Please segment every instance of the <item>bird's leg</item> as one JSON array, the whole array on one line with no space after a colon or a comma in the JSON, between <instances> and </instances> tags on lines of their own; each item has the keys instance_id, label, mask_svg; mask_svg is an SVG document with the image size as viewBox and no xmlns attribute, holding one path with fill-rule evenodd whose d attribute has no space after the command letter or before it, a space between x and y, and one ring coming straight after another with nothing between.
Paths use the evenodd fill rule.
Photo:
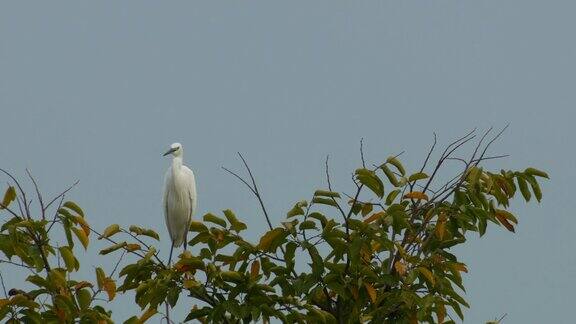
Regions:
<instances>
[{"instance_id":1,"label":"bird's leg","mask_svg":"<svg viewBox=\"0 0 576 324\"><path fill-rule=\"evenodd\" d=\"M169 268L171 266L171 262L174 246L174 244L172 243L169 257L168 264Z\"/></svg>"}]
</instances>

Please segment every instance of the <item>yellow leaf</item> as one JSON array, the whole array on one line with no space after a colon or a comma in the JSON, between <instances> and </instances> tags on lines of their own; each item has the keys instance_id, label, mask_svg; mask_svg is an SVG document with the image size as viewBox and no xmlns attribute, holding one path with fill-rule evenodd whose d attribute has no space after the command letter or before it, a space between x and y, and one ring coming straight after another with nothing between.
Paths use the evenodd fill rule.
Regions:
<instances>
[{"instance_id":1,"label":"yellow leaf","mask_svg":"<svg viewBox=\"0 0 576 324\"><path fill-rule=\"evenodd\" d=\"M0 299L0 309L9 304L10 302L10 300L8 299Z\"/></svg>"},{"instance_id":2,"label":"yellow leaf","mask_svg":"<svg viewBox=\"0 0 576 324\"><path fill-rule=\"evenodd\" d=\"M1 204L0 209L3 209L9 206L10 203L15 200L16 196L16 192L14 187L13 186L9 186L5 193Z\"/></svg>"},{"instance_id":3,"label":"yellow leaf","mask_svg":"<svg viewBox=\"0 0 576 324\"><path fill-rule=\"evenodd\" d=\"M85 219L79 216L75 216L75 221L79 223L86 236L89 236L90 232L90 228L88 224L85 220Z\"/></svg>"},{"instance_id":4,"label":"yellow leaf","mask_svg":"<svg viewBox=\"0 0 576 324\"><path fill-rule=\"evenodd\" d=\"M428 282L429 282L433 285L435 285L435 280L433 275L431 271L424 267L418 267L418 271L425 277Z\"/></svg>"},{"instance_id":5,"label":"yellow leaf","mask_svg":"<svg viewBox=\"0 0 576 324\"><path fill-rule=\"evenodd\" d=\"M379 211L381 212L377 212L368 217L369 218L364 219L364 223L369 223L373 222L381 217L385 215L385 212L383 211Z\"/></svg>"},{"instance_id":6,"label":"yellow leaf","mask_svg":"<svg viewBox=\"0 0 576 324\"><path fill-rule=\"evenodd\" d=\"M439 221L436 225L435 229L435 233L439 240L443 240L443 239L445 232L445 222L443 221Z\"/></svg>"},{"instance_id":7,"label":"yellow leaf","mask_svg":"<svg viewBox=\"0 0 576 324\"><path fill-rule=\"evenodd\" d=\"M108 295L109 301L112 301L114 298L116 294L116 285L113 279L109 278L105 278L103 284L103 289Z\"/></svg>"},{"instance_id":8,"label":"yellow leaf","mask_svg":"<svg viewBox=\"0 0 576 324\"><path fill-rule=\"evenodd\" d=\"M196 287L200 287L201 285L200 283L193 279L187 279L189 280L184 280L183 285L184 288L186 289L190 289Z\"/></svg>"},{"instance_id":9,"label":"yellow leaf","mask_svg":"<svg viewBox=\"0 0 576 324\"><path fill-rule=\"evenodd\" d=\"M135 243L131 243L126 245L125 248L128 252L131 252L142 249L140 245Z\"/></svg>"},{"instance_id":10,"label":"yellow leaf","mask_svg":"<svg viewBox=\"0 0 576 324\"><path fill-rule=\"evenodd\" d=\"M406 265L400 261L396 261L394 265L395 270L402 276L406 273Z\"/></svg>"},{"instance_id":11,"label":"yellow leaf","mask_svg":"<svg viewBox=\"0 0 576 324\"><path fill-rule=\"evenodd\" d=\"M79 240L85 249L87 249L89 243L89 239L85 232L75 227L71 227L72 230Z\"/></svg>"},{"instance_id":12,"label":"yellow leaf","mask_svg":"<svg viewBox=\"0 0 576 324\"><path fill-rule=\"evenodd\" d=\"M144 323L150 318L157 313L157 309L155 308L148 308L141 316L138 320L138 323Z\"/></svg>"},{"instance_id":13,"label":"yellow leaf","mask_svg":"<svg viewBox=\"0 0 576 324\"><path fill-rule=\"evenodd\" d=\"M120 226L117 224L113 224L107 227L99 238L99 239L106 238L107 238L119 232L120 232Z\"/></svg>"},{"instance_id":14,"label":"yellow leaf","mask_svg":"<svg viewBox=\"0 0 576 324\"><path fill-rule=\"evenodd\" d=\"M428 201L429 199L427 195L425 193L417 191L413 191L413 192L408 193L403 196L405 200L406 199L409 199L424 200Z\"/></svg>"},{"instance_id":15,"label":"yellow leaf","mask_svg":"<svg viewBox=\"0 0 576 324\"><path fill-rule=\"evenodd\" d=\"M365 287L372 302L373 303L375 304L377 301L377 292L373 286L369 283L364 283Z\"/></svg>"},{"instance_id":16,"label":"yellow leaf","mask_svg":"<svg viewBox=\"0 0 576 324\"><path fill-rule=\"evenodd\" d=\"M275 239L284 233L284 229L280 228L276 228L270 231L269 231L262 236L259 242L258 247L259 249L264 250L268 250Z\"/></svg>"},{"instance_id":17,"label":"yellow leaf","mask_svg":"<svg viewBox=\"0 0 576 324\"><path fill-rule=\"evenodd\" d=\"M463 272L468 273L468 271L465 264L461 263L453 263L452 266L454 269Z\"/></svg>"}]
</instances>

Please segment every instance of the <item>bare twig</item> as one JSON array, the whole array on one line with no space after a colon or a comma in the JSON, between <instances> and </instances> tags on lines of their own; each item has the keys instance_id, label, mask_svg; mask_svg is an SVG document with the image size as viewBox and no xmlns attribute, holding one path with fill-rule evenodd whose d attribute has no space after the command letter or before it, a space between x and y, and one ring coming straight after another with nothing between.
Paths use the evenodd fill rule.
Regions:
<instances>
[{"instance_id":1,"label":"bare twig","mask_svg":"<svg viewBox=\"0 0 576 324\"><path fill-rule=\"evenodd\" d=\"M365 159L364 159L363 142L363 138L361 138L360 143L360 154L363 167L364 168L366 168Z\"/></svg>"},{"instance_id":2,"label":"bare twig","mask_svg":"<svg viewBox=\"0 0 576 324\"><path fill-rule=\"evenodd\" d=\"M245 180L237 174L224 167L221 168L223 169L237 178L247 186L250 190L256 197L258 201L263 212L269 227L272 231L273 227L270 218L266 209L260 193L256 184L255 179L246 161L240 152L236 152L242 161L248 173L252 183L252 186Z\"/></svg>"},{"instance_id":3,"label":"bare twig","mask_svg":"<svg viewBox=\"0 0 576 324\"><path fill-rule=\"evenodd\" d=\"M79 183L79 180L76 180L74 183L65 190L52 199L45 207L45 209L47 209L57 200L63 196L73 188Z\"/></svg>"},{"instance_id":4,"label":"bare twig","mask_svg":"<svg viewBox=\"0 0 576 324\"><path fill-rule=\"evenodd\" d=\"M331 192L332 191L331 180L330 182L329 168L328 164L329 160L329 155L326 156L325 165L325 169L326 177L328 188Z\"/></svg>"},{"instance_id":5,"label":"bare twig","mask_svg":"<svg viewBox=\"0 0 576 324\"><path fill-rule=\"evenodd\" d=\"M423 164L420 170L420 172L423 172L428 162L430 157L434 150L437 143L437 135L434 131L433 136L434 134L434 140L432 145L428 152Z\"/></svg>"},{"instance_id":6,"label":"bare twig","mask_svg":"<svg viewBox=\"0 0 576 324\"><path fill-rule=\"evenodd\" d=\"M43 201L42 196L39 190L39 188L36 181L28 168L26 168L26 172L27 174L34 186L41 209L41 216L44 221L45 219L45 210Z\"/></svg>"}]
</instances>

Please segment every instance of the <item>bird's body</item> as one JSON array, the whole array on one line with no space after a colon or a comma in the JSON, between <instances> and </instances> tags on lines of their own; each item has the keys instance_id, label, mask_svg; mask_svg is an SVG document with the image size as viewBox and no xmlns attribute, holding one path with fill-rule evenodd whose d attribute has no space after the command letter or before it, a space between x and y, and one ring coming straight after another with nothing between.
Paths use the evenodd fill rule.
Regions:
<instances>
[{"instance_id":1,"label":"bird's body","mask_svg":"<svg viewBox=\"0 0 576 324\"><path fill-rule=\"evenodd\" d=\"M172 248L181 246L183 243L186 250L186 245L187 235L191 219L196 209L197 199L195 180L194 174L187 166L183 165L183 151L182 146L178 143L174 143L165 155L172 154L174 157L171 165L165 175L163 202L163 206L166 224L172 243ZM172 254L171 249L170 258Z\"/></svg>"}]
</instances>

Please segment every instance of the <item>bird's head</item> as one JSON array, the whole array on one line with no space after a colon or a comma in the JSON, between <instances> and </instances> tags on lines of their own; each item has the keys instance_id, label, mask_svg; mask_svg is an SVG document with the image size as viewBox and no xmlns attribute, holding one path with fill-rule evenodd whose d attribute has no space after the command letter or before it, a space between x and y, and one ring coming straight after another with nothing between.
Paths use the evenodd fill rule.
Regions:
<instances>
[{"instance_id":1,"label":"bird's head","mask_svg":"<svg viewBox=\"0 0 576 324\"><path fill-rule=\"evenodd\" d=\"M183 150L182 145L179 143L173 143L170 147L170 148L167 152L162 155L164 156L169 155L171 154L176 157L182 156Z\"/></svg>"}]
</instances>

